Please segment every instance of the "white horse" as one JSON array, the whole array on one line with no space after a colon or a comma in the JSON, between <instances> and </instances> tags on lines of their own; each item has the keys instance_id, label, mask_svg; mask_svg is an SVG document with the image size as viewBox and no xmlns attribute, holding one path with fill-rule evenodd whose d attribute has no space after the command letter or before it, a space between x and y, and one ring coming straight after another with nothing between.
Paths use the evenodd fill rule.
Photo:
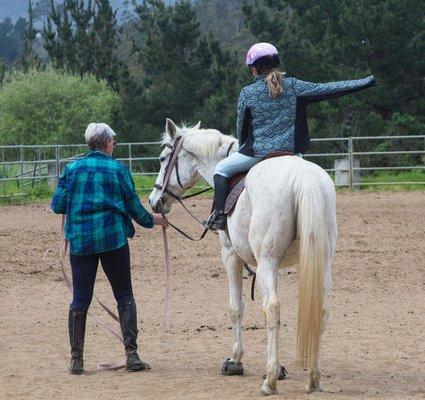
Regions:
<instances>
[{"instance_id":1,"label":"white horse","mask_svg":"<svg viewBox=\"0 0 425 400\"><path fill-rule=\"evenodd\" d=\"M257 268L257 280L262 296L262 306L266 322L268 343L267 348L268 357L265 380L262 386L262 394L267 395L278 393L276 383L280 370L278 350L278 342L280 323L280 305L277 293L278 268L299 264L299 288L297 358L302 367L309 367L308 392L321 390L319 357L321 336L327 320L325 301L331 286L331 260L337 236L334 185L327 173L317 165L296 156L284 156L263 161L253 167L247 175L246 186L239 199L233 212L227 219L227 231L219 231L222 248L221 255L229 278L230 314L233 327L234 344L230 362L233 368L242 368L241 360L243 355L242 336L242 322L244 307L242 296L243 272L244 262ZM238 148L236 139L211 129L200 129L200 123L192 128L179 128L167 118L164 139L165 147L160 156L161 168L156 181L157 185L162 184L172 151L169 145L173 145L178 137L182 136L183 144L178 157L177 173L175 165L167 185L167 191L178 197L203 178L212 186L215 165L226 156L230 148L232 153ZM154 211L169 212L176 198L155 188L150 195L149 201Z\"/></svg>"}]
</instances>

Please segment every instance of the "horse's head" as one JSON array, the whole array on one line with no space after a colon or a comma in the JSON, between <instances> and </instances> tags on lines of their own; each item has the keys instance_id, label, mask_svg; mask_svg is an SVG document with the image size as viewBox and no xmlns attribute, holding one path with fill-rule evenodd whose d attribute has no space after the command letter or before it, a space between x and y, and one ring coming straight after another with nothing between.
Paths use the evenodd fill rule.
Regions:
<instances>
[{"instance_id":1,"label":"horse's head","mask_svg":"<svg viewBox=\"0 0 425 400\"><path fill-rule=\"evenodd\" d=\"M154 188L149 197L149 202L154 212L158 212L169 213L172 204L178 199L181 198L185 191L194 186L201 178L196 167L196 156L185 148L185 134L189 131L199 130L200 126L200 121L196 126L189 128L179 128L172 120L167 118L165 128L165 132L163 140L163 149L159 158L161 164Z\"/></svg>"}]
</instances>

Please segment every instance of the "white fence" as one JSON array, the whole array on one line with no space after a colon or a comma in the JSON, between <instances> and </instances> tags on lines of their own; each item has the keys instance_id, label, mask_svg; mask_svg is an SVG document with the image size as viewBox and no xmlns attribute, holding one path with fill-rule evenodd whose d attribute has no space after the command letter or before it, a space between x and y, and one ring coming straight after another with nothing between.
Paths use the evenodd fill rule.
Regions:
<instances>
[{"instance_id":1,"label":"white fence","mask_svg":"<svg viewBox=\"0 0 425 400\"><path fill-rule=\"evenodd\" d=\"M386 136L312 139L312 145L309 153L303 157L317 163L326 169L335 179L337 186L346 186L351 189L355 189L363 185L425 185L425 181L386 182L376 182L364 181L363 177L379 171L388 171L395 173L402 171L425 170L425 135L407 135L403 136ZM26 187L33 186L42 181L56 182L63 168L66 164L82 155L87 149L86 144L71 144L69 145L34 145L0 146L0 195L17 194L24 194ZM156 176L159 165L157 159L159 152L159 142L141 142L139 143L118 143L115 153L116 158L126 163L134 176ZM346 179L338 179L338 175L345 177ZM148 190L149 186L141 188Z\"/></svg>"}]
</instances>

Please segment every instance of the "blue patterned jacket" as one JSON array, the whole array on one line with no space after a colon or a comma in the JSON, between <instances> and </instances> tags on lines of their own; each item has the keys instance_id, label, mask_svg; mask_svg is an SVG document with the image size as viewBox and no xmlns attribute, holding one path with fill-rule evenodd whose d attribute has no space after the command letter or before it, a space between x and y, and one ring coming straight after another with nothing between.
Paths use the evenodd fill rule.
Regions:
<instances>
[{"instance_id":1,"label":"blue patterned jacket","mask_svg":"<svg viewBox=\"0 0 425 400\"><path fill-rule=\"evenodd\" d=\"M283 78L283 94L277 98L272 98L269 93L265 77L257 76L252 84L243 88L240 94L237 109L237 135L239 142L240 153L250 156L265 156L272 151L288 151L298 153L304 153L308 150L310 141L307 122L306 109L307 105L313 102L338 97L376 85L373 75L363 79L342 81L326 83L313 83L291 78Z\"/></svg>"}]
</instances>

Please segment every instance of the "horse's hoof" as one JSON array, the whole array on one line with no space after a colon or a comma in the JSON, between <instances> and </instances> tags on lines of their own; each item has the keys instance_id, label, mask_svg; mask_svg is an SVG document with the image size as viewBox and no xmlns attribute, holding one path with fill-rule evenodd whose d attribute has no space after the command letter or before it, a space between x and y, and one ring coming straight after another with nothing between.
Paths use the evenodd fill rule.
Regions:
<instances>
[{"instance_id":1,"label":"horse's hoof","mask_svg":"<svg viewBox=\"0 0 425 400\"><path fill-rule=\"evenodd\" d=\"M323 388L321 384L310 384L306 386L306 391L308 394L316 391L321 392L323 391Z\"/></svg>"},{"instance_id":2,"label":"horse's hoof","mask_svg":"<svg viewBox=\"0 0 425 400\"><path fill-rule=\"evenodd\" d=\"M242 363L236 363L228 358L223 364L222 366L221 373L223 375L231 376L238 375L243 375L244 371Z\"/></svg>"},{"instance_id":3,"label":"horse's hoof","mask_svg":"<svg viewBox=\"0 0 425 400\"><path fill-rule=\"evenodd\" d=\"M311 393L317 391L321 392L323 389L322 390L321 379L321 375L320 371L311 371L310 374L309 378L309 382L307 386L307 393Z\"/></svg>"},{"instance_id":4,"label":"horse's hoof","mask_svg":"<svg viewBox=\"0 0 425 400\"><path fill-rule=\"evenodd\" d=\"M286 378L288 374L287 370L282 366L280 366L279 374L277 380L282 380L286 379ZM263 379L266 379L266 375L263 375Z\"/></svg>"},{"instance_id":5,"label":"horse's hoof","mask_svg":"<svg viewBox=\"0 0 425 400\"><path fill-rule=\"evenodd\" d=\"M265 396L273 395L278 393L277 388L271 388L267 385L264 383L261 389L262 394Z\"/></svg>"}]
</instances>

